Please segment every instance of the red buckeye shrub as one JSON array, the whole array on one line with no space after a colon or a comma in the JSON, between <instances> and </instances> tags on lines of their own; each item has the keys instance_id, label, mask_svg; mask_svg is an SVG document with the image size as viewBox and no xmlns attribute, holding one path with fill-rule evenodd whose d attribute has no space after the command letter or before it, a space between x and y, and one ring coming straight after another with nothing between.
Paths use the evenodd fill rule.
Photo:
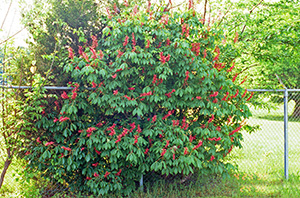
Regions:
<instances>
[{"instance_id":1,"label":"red buckeye shrub","mask_svg":"<svg viewBox=\"0 0 300 198\"><path fill-rule=\"evenodd\" d=\"M238 76L234 70L235 51L234 46L235 40L228 43L222 44L224 32L213 25L209 27L203 25L202 20L191 10L182 13L156 12L149 8L145 11L135 6L134 10L127 10L118 15L113 15L114 10L110 11L108 26L103 31L104 38L98 38L98 45L80 47L79 56L74 56L73 51L69 49L69 64L65 65L64 72L70 72L75 80L72 84L73 90L61 95L64 102L61 109L54 109L39 121L42 133L38 140L43 143L38 143L27 158L31 160L30 166L37 167L43 171L48 170L44 175L67 183L71 190L91 193L98 195L118 191L126 195L135 189L134 181L139 179L141 175L152 171L167 175L188 174L195 171L206 173L226 173L232 166L224 162L227 154L236 146L241 147L242 136L240 132L245 124L244 120L251 115L245 103L252 96L234 82Z\"/></svg>"}]
</instances>

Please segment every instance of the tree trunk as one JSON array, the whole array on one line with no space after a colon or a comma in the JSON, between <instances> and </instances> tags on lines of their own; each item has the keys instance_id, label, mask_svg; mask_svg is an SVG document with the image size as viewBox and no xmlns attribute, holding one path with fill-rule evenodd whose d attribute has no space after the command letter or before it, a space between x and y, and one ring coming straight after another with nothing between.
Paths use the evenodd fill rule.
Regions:
<instances>
[{"instance_id":1,"label":"tree trunk","mask_svg":"<svg viewBox=\"0 0 300 198\"><path fill-rule=\"evenodd\" d=\"M8 156L5 162L4 167L1 174L0 181L0 190L2 186L2 183L3 185L5 175L12 161L11 161L9 157Z\"/></svg>"},{"instance_id":2,"label":"tree trunk","mask_svg":"<svg viewBox=\"0 0 300 198\"><path fill-rule=\"evenodd\" d=\"M295 106L292 116L293 118L300 119L300 99L296 99L295 102Z\"/></svg>"}]
</instances>

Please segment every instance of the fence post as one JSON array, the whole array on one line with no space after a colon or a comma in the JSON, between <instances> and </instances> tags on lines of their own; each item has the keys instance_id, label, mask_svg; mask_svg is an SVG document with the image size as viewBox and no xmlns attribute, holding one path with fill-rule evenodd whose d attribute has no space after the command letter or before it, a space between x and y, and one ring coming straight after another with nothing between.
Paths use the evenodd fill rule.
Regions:
<instances>
[{"instance_id":1,"label":"fence post","mask_svg":"<svg viewBox=\"0 0 300 198\"><path fill-rule=\"evenodd\" d=\"M284 175L286 180L288 180L288 89L285 88L284 95Z\"/></svg>"}]
</instances>

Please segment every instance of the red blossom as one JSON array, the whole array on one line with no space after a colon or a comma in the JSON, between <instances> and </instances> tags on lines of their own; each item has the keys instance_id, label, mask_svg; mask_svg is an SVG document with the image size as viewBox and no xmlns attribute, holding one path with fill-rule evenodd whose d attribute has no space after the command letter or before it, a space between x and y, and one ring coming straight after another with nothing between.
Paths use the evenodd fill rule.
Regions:
<instances>
[{"instance_id":1,"label":"red blossom","mask_svg":"<svg viewBox=\"0 0 300 198\"><path fill-rule=\"evenodd\" d=\"M170 39L168 37L166 41L166 46L169 46L170 44Z\"/></svg>"},{"instance_id":2,"label":"red blossom","mask_svg":"<svg viewBox=\"0 0 300 198\"><path fill-rule=\"evenodd\" d=\"M229 132L229 136L230 136L237 132L241 129L242 125L241 125L238 127L230 133Z\"/></svg>"},{"instance_id":3,"label":"red blossom","mask_svg":"<svg viewBox=\"0 0 300 198\"><path fill-rule=\"evenodd\" d=\"M123 46L126 46L128 43L129 39L130 38L126 35L125 39L123 43Z\"/></svg>"},{"instance_id":4,"label":"red blossom","mask_svg":"<svg viewBox=\"0 0 300 198\"><path fill-rule=\"evenodd\" d=\"M194 150L195 150L201 146L202 146L203 143L200 139L198 143L193 149Z\"/></svg>"},{"instance_id":5,"label":"red blossom","mask_svg":"<svg viewBox=\"0 0 300 198\"><path fill-rule=\"evenodd\" d=\"M117 74L115 74L111 76L113 77L111 78L115 79L117 76Z\"/></svg>"},{"instance_id":6,"label":"red blossom","mask_svg":"<svg viewBox=\"0 0 300 198\"><path fill-rule=\"evenodd\" d=\"M216 92L215 92L208 97L216 97L218 94L217 90Z\"/></svg>"},{"instance_id":7,"label":"red blossom","mask_svg":"<svg viewBox=\"0 0 300 198\"><path fill-rule=\"evenodd\" d=\"M107 171L106 172L104 176L106 179L107 177L107 176L111 173Z\"/></svg>"},{"instance_id":8,"label":"red blossom","mask_svg":"<svg viewBox=\"0 0 300 198\"><path fill-rule=\"evenodd\" d=\"M238 75L238 73L236 73L232 80L232 82L236 82L235 81Z\"/></svg>"},{"instance_id":9,"label":"red blossom","mask_svg":"<svg viewBox=\"0 0 300 198\"><path fill-rule=\"evenodd\" d=\"M166 149L169 145L170 140L166 140L166 144L165 147Z\"/></svg>"},{"instance_id":10,"label":"red blossom","mask_svg":"<svg viewBox=\"0 0 300 198\"><path fill-rule=\"evenodd\" d=\"M61 116L59 119L59 122L63 122L67 120L70 120L70 118Z\"/></svg>"},{"instance_id":11,"label":"red blossom","mask_svg":"<svg viewBox=\"0 0 300 198\"><path fill-rule=\"evenodd\" d=\"M139 136L138 135L134 135L134 140L135 138L134 144L137 144L138 142L138 138Z\"/></svg>"},{"instance_id":12,"label":"red blossom","mask_svg":"<svg viewBox=\"0 0 300 198\"><path fill-rule=\"evenodd\" d=\"M142 131L140 127L140 126L139 124L136 131L139 133L143 132Z\"/></svg>"},{"instance_id":13,"label":"red blossom","mask_svg":"<svg viewBox=\"0 0 300 198\"><path fill-rule=\"evenodd\" d=\"M234 98L238 96L239 90L237 88L236 93L233 97Z\"/></svg>"},{"instance_id":14,"label":"red blossom","mask_svg":"<svg viewBox=\"0 0 300 198\"><path fill-rule=\"evenodd\" d=\"M222 101L225 101L229 94L229 92L226 92L226 94L222 99Z\"/></svg>"},{"instance_id":15,"label":"red blossom","mask_svg":"<svg viewBox=\"0 0 300 198\"><path fill-rule=\"evenodd\" d=\"M227 72L231 72L235 65L235 63L234 61L232 67L230 67L227 71Z\"/></svg>"},{"instance_id":16,"label":"red blossom","mask_svg":"<svg viewBox=\"0 0 300 198\"><path fill-rule=\"evenodd\" d=\"M86 132L89 133L91 133L97 129L94 127L89 127Z\"/></svg>"},{"instance_id":17,"label":"red blossom","mask_svg":"<svg viewBox=\"0 0 300 198\"><path fill-rule=\"evenodd\" d=\"M54 144L54 142L52 141L50 142L48 142L44 145L47 146Z\"/></svg>"},{"instance_id":18,"label":"red blossom","mask_svg":"<svg viewBox=\"0 0 300 198\"><path fill-rule=\"evenodd\" d=\"M82 151L86 148L82 147L81 150Z\"/></svg>"},{"instance_id":19,"label":"red blossom","mask_svg":"<svg viewBox=\"0 0 300 198\"><path fill-rule=\"evenodd\" d=\"M207 52L205 48L204 53L204 57L203 58L205 59L207 55Z\"/></svg>"},{"instance_id":20,"label":"red blossom","mask_svg":"<svg viewBox=\"0 0 300 198\"><path fill-rule=\"evenodd\" d=\"M64 99L69 99L69 98L65 91L61 94L61 97Z\"/></svg>"},{"instance_id":21,"label":"red blossom","mask_svg":"<svg viewBox=\"0 0 300 198\"><path fill-rule=\"evenodd\" d=\"M117 95L118 94L118 90L114 90L113 93L113 95Z\"/></svg>"},{"instance_id":22,"label":"red blossom","mask_svg":"<svg viewBox=\"0 0 300 198\"><path fill-rule=\"evenodd\" d=\"M94 60L98 57L97 56L96 52L94 48L90 48L91 53L92 51L92 56L91 56Z\"/></svg>"},{"instance_id":23,"label":"red blossom","mask_svg":"<svg viewBox=\"0 0 300 198\"><path fill-rule=\"evenodd\" d=\"M116 73L123 70L122 68L118 69L117 68Z\"/></svg>"},{"instance_id":24,"label":"red blossom","mask_svg":"<svg viewBox=\"0 0 300 198\"><path fill-rule=\"evenodd\" d=\"M151 123L154 123L157 119L157 115L154 115L152 119Z\"/></svg>"},{"instance_id":25,"label":"red blossom","mask_svg":"<svg viewBox=\"0 0 300 198\"><path fill-rule=\"evenodd\" d=\"M72 149L67 147L62 146L61 148L68 151L72 151Z\"/></svg>"},{"instance_id":26,"label":"red blossom","mask_svg":"<svg viewBox=\"0 0 300 198\"><path fill-rule=\"evenodd\" d=\"M152 83L155 84L157 80L157 75L155 75L154 74Z\"/></svg>"},{"instance_id":27,"label":"red blossom","mask_svg":"<svg viewBox=\"0 0 300 198\"><path fill-rule=\"evenodd\" d=\"M251 96L245 101L249 101L252 97L254 93L253 91L251 94Z\"/></svg>"},{"instance_id":28,"label":"red blossom","mask_svg":"<svg viewBox=\"0 0 300 198\"><path fill-rule=\"evenodd\" d=\"M74 57L73 49L70 47L68 49L69 54L69 58L73 59Z\"/></svg>"},{"instance_id":29,"label":"red blossom","mask_svg":"<svg viewBox=\"0 0 300 198\"><path fill-rule=\"evenodd\" d=\"M98 45L97 37L93 35L91 36L92 42L92 46L91 46L94 50Z\"/></svg>"},{"instance_id":30,"label":"red blossom","mask_svg":"<svg viewBox=\"0 0 300 198\"><path fill-rule=\"evenodd\" d=\"M36 140L37 143L41 143L40 138L39 136Z\"/></svg>"},{"instance_id":31,"label":"red blossom","mask_svg":"<svg viewBox=\"0 0 300 198\"><path fill-rule=\"evenodd\" d=\"M130 101L131 100L135 100L126 95L122 96L124 97Z\"/></svg>"},{"instance_id":32,"label":"red blossom","mask_svg":"<svg viewBox=\"0 0 300 198\"><path fill-rule=\"evenodd\" d=\"M149 151L149 148L146 148L144 154L147 155Z\"/></svg>"},{"instance_id":33,"label":"red blossom","mask_svg":"<svg viewBox=\"0 0 300 198\"><path fill-rule=\"evenodd\" d=\"M78 51L78 52L81 56L83 52L83 50L82 46L79 46Z\"/></svg>"},{"instance_id":34,"label":"red blossom","mask_svg":"<svg viewBox=\"0 0 300 198\"><path fill-rule=\"evenodd\" d=\"M100 174L94 173L94 177L98 177L99 175Z\"/></svg>"},{"instance_id":35,"label":"red blossom","mask_svg":"<svg viewBox=\"0 0 300 198\"><path fill-rule=\"evenodd\" d=\"M221 131L221 127L219 126L217 126L216 130L219 131Z\"/></svg>"},{"instance_id":36,"label":"red blossom","mask_svg":"<svg viewBox=\"0 0 300 198\"><path fill-rule=\"evenodd\" d=\"M165 155L166 151L166 149L162 149L161 157L162 156L163 157Z\"/></svg>"},{"instance_id":37,"label":"red blossom","mask_svg":"<svg viewBox=\"0 0 300 198\"><path fill-rule=\"evenodd\" d=\"M78 133L82 133L84 131L82 130L78 130Z\"/></svg>"},{"instance_id":38,"label":"red blossom","mask_svg":"<svg viewBox=\"0 0 300 198\"><path fill-rule=\"evenodd\" d=\"M234 41L235 44L238 40L238 36L239 36L238 32L235 32L235 36Z\"/></svg>"},{"instance_id":39,"label":"red blossom","mask_svg":"<svg viewBox=\"0 0 300 198\"><path fill-rule=\"evenodd\" d=\"M136 46L136 42L135 37L133 32L132 35L132 45L135 46Z\"/></svg>"},{"instance_id":40,"label":"red blossom","mask_svg":"<svg viewBox=\"0 0 300 198\"><path fill-rule=\"evenodd\" d=\"M196 139L196 136L192 136L190 133L189 140L191 142Z\"/></svg>"},{"instance_id":41,"label":"red blossom","mask_svg":"<svg viewBox=\"0 0 300 198\"><path fill-rule=\"evenodd\" d=\"M149 48L150 46L150 42L148 38L147 43L147 44L145 48Z\"/></svg>"},{"instance_id":42,"label":"red blossom","mask_svg":"<svg viewBox=\"0 0 300 198\"><path fill-rule=\"evenodd\" d=\"M95 148L97 147L94 147L95 152L99 155L101 154L101 151L99 151Z\"/></svg>"},{"instance_id":43,"label":"red blossom","mask_svg":"<svg viewBox=\"0 0 300 198\"><path fill-rule=\"evenodd\" d=\"M93 164L92 165L92 166L97 167L99 163L98 162Z\"/></svg>"},{"instance_id":44,"label":"red blossom","mask_svg":"<svg viewBox=\"0 0 300 198\"><path fill-rule=\"evenodd\" d=\"M61 155L59 158L63 158L64 156L64 154L62 152Z\"/></svg>"},{"instance_id":45,"label":"red blossom","mask_svg":"<svg viewBox=\"0 0 300 198\"><path fill-rule=\"evenodd\" d=\"M212 161L216 158L212 155L209 161Z\"/></svg>"},{"instance_id":46,"label":"red blossom","mask_svg":"<svg viewBox=\"0 0 300 198\"><path fill-rule=\"evenodd\" d=\"M134 9L133 10L133 15L136 15L138 11L138 5L135 5Z\"/></svg>"},{"instance_id":47,"label":"red blossom","mask_svg":"<svg viewBox=\"0 0 300 198\"><path fill-rule=\"evenodd\" d=\"M30 153L30 151L28 151L24 154L27 155L31 154Z\"/></svg>"},{"instance_id":48,"label":"red blossom","mask_svg":"<svg viewBox=\"0 0 300 198\"><path fill-rule=\"evenodd\" d=\"M196 96L196 99L200 100L201 98L201 96Z\"/></svg>"},{"instance_id":49,"label":"red blossom","mask_svg":"<svg viewBox=\"0 0 300 198\"><path fill-rule=\"evenodd\" d=\"M92 178L87 176L86 179L87 180L91 180Z\"/></svg>"},{"instance_id":50,"label":"red blossom","mask_svg":"<svg viewBox=\"0 0 300 198\"><path fill-rule=\"evenodd\" d=\"M104 55L102 50L99 50L99 54L100 60L103 59Z\"/></svg>"},{"instance_id":51,"label":"red blossom","mask_svg":"<svg viewBox=\"0 0 300 198\"><path fill-rule=\"evenodd\" d=\"M179 120L172 120L173 126L174 127L179 126Z\"/></svg>"},{"instance_id":52,"label":"red blossom","mask_svg":"<svg viewBox=\"0 0 300 198\"><path fill-rule=\"evenodd\" d=\"M133 87L131 87L127 89L131 90L135 90L135 88Z\"/></svg>"},{"instance_id":53,"label":"red blossom","mask_svg":"<svg viewBox=\"0 0 300 198\"><path fill-rule=\"evenodd\" d=\"M246 81L247 77L246 75L243 80L240 84L242 84Z\"/></svg>"},{"instance_id":54,"label":"red blossom","mask_svg":"<svg viewBox=\"0 0 300 198\"><path fill-rule=\"evenodd\" d=\"M217 103L218 101L218 99L216 97L213 101L213 103Z\"/></svg>"},{"instance_id":55,"label":"red blossom","mask_svg":"<svg viewBox=\"0 0 300 198\"><path fill-rule=\"evenodd\" d=\"M152 95L152 92L150 90L149 92L140 94L140 97Z\"/></svg>"},{"instance_id":56,"label":"red blossom","mask_svg":"<svg viewBox=\"0 0 300 198\"><path fill-rule=\"evenodd\" d=\"M54 118L53 122L55 123L60 120L58 118Z\"/></svg>"},{"instance_id":57,"label":"red blossom","mask_svg":"<svg viewBox=\"0 0 300 198\"><path fill-rule=\"evenodd\" d=\"M71 97L72 100L75 100L77 96L77 92L73 92L73 93Z\"/></svg>"},{"instance_id":58,"label":"red blossom","mask_svg":"<svg viewBox=\"0 0 300 198\"><path fill-rule=\"evenodd\" d=\"M120 176L120 175L122 171L122 169L118 169L120 170L114 175L119 176Z\"/></svg>"},{"instance_id":59,"label":"red blossom","mask_svg":"<svg viewBox=\"0 0 300 198\"><path fill-rule=\"evenodd\" d=\"M188 148L186 147L184 147L184 155L187 155L188 153Z\"/></svg>"},{"instance_id":60,"label":"red blossom","mask_svg":"<svg viewBox=\"0 0 300 198\"><path fill-rule=\"evenodd\" d=\"M84 52L82 52L82 55L84 59L88 62L90 62L88 55Z\"/></svg>"},{"instance_id":61,"label":"red blossom","mask_svg":"<svg viewBox=\"0 0 300 198\"><path fill-rule=\"evenodd\" d=\"M215 119L214 114L212 114L210 120L209 118L208 123L211 123L214 119L214 117Z\"/></svg>"},{"instance_id":62,"label":"red blossom","mask_svg":"<svg viewBox=\"0 0 300 198\"><path fill-rule=\"evenodd\" d=\"M172 93L173 93L177 90L173 89L172 90L171 92L164 94L169 98L170 98Z\"/></svg>"}]
</instances>

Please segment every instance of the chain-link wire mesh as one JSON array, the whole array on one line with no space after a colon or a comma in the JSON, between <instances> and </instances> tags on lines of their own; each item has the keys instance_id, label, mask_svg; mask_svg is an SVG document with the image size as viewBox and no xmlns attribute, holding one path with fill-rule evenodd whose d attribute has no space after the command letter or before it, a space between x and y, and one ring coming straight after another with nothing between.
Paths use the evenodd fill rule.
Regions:
<instances>
[{"instance_id":1,"label":"chain-link wire mesh","mask_svg":"<svg viewBox=\"0 0 300 198\"><path fill-rule=\"evenodd\" d=\"M244 139L242 143L243 149L234 149L229 156L229 160L238 166L238 171L234 175L238 182L240 192L251 191L259 193L258 195L269 196L276 196L280 195L280 191L284 188L283 184L284 178L284 92L271 92L255 91L255 95L260 103L260 105L249 105L253 116L248 120L248 124L252 126L259 126L259 130L250 133L242 132ZM41 177L39 172L35 172L29 183L20 185L23 179L22 173L27 162L20 158L14 158L11 165L7 171L5 176L4 183L0 191L0 196L20 197L21 192L27 191L31 193L31 197L39 196L44 197L60 197L66 195L77 197L70 192L67 184L61 184L57 182L51 182L51 177L47 180ZM300 176L300 103L300 91L288 91L288 126L289 170L289 177L292 178ZM165 191L166 195L174 189L180 189L180 193L176 190L177 195L188 192L190 185L194 185L198 182L199 178L197 174L185 176L180 175L176 176L165 176L151 172L142 176L140 174L136 183L137 190L142 184L144 192L155 194L157 189L164 189L167 185L171 191ZM0 170L3 170L6 154L3 138L0 138ZM218 183L218 177L211 180L204 178L200 178L202 186L206 185L202 183ZM46 93L51 94L55 94L59 97L64 90L53 90ZM289 188L296 188L300 192L299 185L289 186Z\"/></svg>"}]
</instances>

